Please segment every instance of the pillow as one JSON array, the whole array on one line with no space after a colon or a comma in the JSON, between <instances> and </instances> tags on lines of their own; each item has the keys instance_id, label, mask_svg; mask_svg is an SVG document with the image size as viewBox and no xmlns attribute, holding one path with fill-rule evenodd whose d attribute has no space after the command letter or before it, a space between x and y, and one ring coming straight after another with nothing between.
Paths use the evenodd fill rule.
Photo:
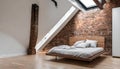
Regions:
<instances>
[{"instance_id":1,"label":"pillow","mask_svg":"<svg viewBox=\"0 0 120 69\"><path fill-rule=\"evenodd\" d=\"M85 42L85 40L80 40L82 41L78 41L73 44L73 46L76 46L77 45Z\"/></svg>"},{"instance_id":2,"label":"pillow","mask_svg":"<svg viewBox=\"0 0 120 69\"><path fill-rule=\"evenodd\" d=\"M86 40L86 43L89 43L91 48L92 46L93 48L97 47L97 41L95 40Z\"/></svg>"},{"instance_id":3,"label":"pillow","mask_svg":"<svg viewBox=\"0 0 120 69\"><path fill-rule=\"evenodd\" d=\"M74 46L69 47L72 49L77 48Z\"/></svg>"},{"instance_id":4,"label":"pillow","mask_svg":"<svg viewBox=\"0 0 120 69\"><path fill-rule=\"evenodd\" d=\"M55 47L56 48L63 49L67 49L71 47L67 45L60 45Z\"/></svg>"},{"instance_id":5,"label":"pillow","mask_svg":"<svg viewBox=\"0 0 120 69\"><path fill-rule=\"evenodd\" d=\"M89 47L89 43L81 43L79 44L78 44L74 47L79 48L85 48Z\"/></svg>"}]
</instances>

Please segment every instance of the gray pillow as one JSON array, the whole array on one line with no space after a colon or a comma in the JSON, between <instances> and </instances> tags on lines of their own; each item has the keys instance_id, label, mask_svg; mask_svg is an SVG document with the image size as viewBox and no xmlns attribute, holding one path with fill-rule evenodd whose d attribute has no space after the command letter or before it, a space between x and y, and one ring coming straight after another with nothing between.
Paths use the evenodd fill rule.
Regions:
<instances>
[{"instance_id":1,"label":"gray pillow","mask_svg":"<svg viewBox=\"0 0 120 69\"><path fill-rule=\"evenodd\" d=\"M89 47L89 43L81 43L74 46L77 48L85 48Z\"/></svg>"},{"instance_id":2,"label":"gray pillow","mask_svg":"<svg viewBox=\"0 0 120 69\"><path fill-rule=\"evenodd\" d=\"M85 40L81 40L76 42L72 45L75 46L77 45L85 42Z\"/></svg>"},{"instance_id":3,"label":"gray pillow","mask_svg":"<svg viewBox=\"0 0 120 69\"><path fill-rule=\"evenodd\" d=\"M71 47L67 45L60 45L55 47L56 48L63 49L67 49Z\"/></svg>"},{"instance_id":4,"label":"gray pillow","mask_svg":"<svg viewBox=\"0 0 120 69\"><path fill-rule=\"evenodd\" d=\"M93 48L97 47L97 41L95 40L88 40L87 38L86 43L89 43L91 48L92 46Z\"/></svg>"}]
</instances>

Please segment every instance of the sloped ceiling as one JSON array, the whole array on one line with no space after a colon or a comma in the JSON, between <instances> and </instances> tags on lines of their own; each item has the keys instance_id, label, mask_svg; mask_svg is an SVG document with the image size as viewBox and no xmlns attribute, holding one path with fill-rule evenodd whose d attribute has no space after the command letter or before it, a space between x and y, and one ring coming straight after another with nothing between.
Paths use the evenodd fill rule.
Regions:
<instances>
[{"instance_id":1,"label":"sloped ceiling","mask_svg":"<svg viewBox=\"0 0 120 69\"><path fill-rule=\"evenodd\" d=\"M97 8L93 6L93 7L90 8L86 10L86 8L84 7L84 4L81 4L82 0L81 1L80 0L69 0L75 7L79 8L81 11L86 11L93 8ZM104 5L106 2L110 2L110 0L93 0L96 4L99 9L103 9L104 8ZM91 0L92 1L92 0ZM85 2L85 1L84 2Z\"/></svg>"}]
</instances>

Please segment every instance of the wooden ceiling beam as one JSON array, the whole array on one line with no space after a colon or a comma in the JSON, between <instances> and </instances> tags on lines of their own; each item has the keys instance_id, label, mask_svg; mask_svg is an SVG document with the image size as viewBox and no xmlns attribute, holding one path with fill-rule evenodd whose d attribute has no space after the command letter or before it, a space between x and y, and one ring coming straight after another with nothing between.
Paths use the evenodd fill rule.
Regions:
<instances>
[{"instance_id":1,"label":"wooden ceiling beam","mask_svg":"<svg viewBox=\"0 0 120 69\"><path fill-rule=\"evenodd\" d=\"M101 3L97 0L93 0L97 5L100 9L103 9L103 5L107 2L104 0L102 0L102 3Z\"/></svg>"}]
</instances>

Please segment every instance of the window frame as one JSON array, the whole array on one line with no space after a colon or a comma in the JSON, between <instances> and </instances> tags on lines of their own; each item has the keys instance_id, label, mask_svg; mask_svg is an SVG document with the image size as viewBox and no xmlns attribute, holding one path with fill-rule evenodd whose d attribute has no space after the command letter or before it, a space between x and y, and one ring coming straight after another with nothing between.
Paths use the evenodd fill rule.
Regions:
<instances>
[{"instance_id":1,"label":"window frame","mask_svg":"<svg viewBox=\"0 0 120 69\"><path fill-rule=\"evenodd\" d=\"M88 7L86 7L80 0L76 0L76 2L80 4L85 10L90 10L91 9L98 8L97 4L96 6Z\"/></svg>"}]
</instances>

